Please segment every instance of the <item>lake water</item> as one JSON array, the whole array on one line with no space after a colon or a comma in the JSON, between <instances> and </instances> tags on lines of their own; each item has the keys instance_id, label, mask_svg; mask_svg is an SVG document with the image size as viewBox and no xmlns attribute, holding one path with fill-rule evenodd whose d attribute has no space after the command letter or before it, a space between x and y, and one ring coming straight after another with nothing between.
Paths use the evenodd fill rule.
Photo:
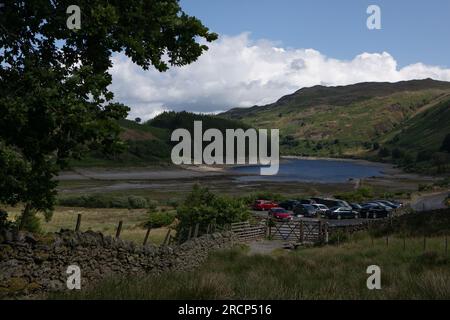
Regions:
<instances>
[{"instance_id":1,"label":"lake water","mask_svg":"<svg viewBox=\"0 0 450 320\"><path fill-rule=\"evenodd\" d=\"M247 166L235 167L231 169L232 172L245 175L235 178L240 181L300 181L305 182L334 183L345 182L351 179L357 179L383 175L382 171L384 168L383 164L340 160L324 160L316 159L312 160L300 159L291 159L287 160L283 159L280 164L280 168L278 174L273 176L263 176L259 175L260 171L260 166Z\"/></svg>"}]
</instances>

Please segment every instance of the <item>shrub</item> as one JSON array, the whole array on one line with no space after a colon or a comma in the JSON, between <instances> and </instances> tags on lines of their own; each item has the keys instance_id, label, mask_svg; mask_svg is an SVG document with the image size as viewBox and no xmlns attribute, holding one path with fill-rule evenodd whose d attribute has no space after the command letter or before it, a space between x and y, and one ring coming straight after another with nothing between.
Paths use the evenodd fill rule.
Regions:
<instances>
[{"instance_id":1,"label":"shrub","mask_svg":"<svg viewBox=\"0 0 450 320\"><path fill-rule=\"evenodd\" d=\"M4 210L0 209L0 230L5 229L9 229L13 224L12 222L8 221L8 213Z\"/></svg>"},{"instance_id":2,"label":"shrub","mask_svg":"<svg viewBox=\"0 0 450 320\"><path fill-rule=\"evenodd\" d=\"M174 213L166 212L152 212L149 214L149 218L146 224L146 226L150 226L153 228L158 228L171 225L174 221L176 216Z\"/></svg>"},{"instance_id":3,"label":"shrub","mask_svg":"<svg viewBox=\"0 0 450 320\"><path fill-rule=\"evenodd\" d=\"M144 197L136 196L129 196L128 199L129 208L134 209L138 209L147 208L148 206L148 201Z\"/></svg>"},{"instance_id":4,"label":"shrub","mask_svg":"<svg viewBox=\"0 0 450 320\"><path fill-rule=\"evenodd\" d=\"M378 153L379 157L383 158L388 157L392 154L391 153L389 149L385 147L382 147L379 151Z\"/></svg>"},{"instance_id":5,"label":"shrub","mask_svg":"<svg viewBox=\"0 0 450 320\"><path fill-rule=\"evenodd\" d=\"M343 200L350 202L362 202L362 201L370 199L374 197L373 189L368 187L362 187L355 191L337 194L336 193L335 198Z\"/></svg>"},{"instance_id":6,"label":"shrub","mask_svg":"<svg viewBox=\"0 0 450 320\"><path fill-rule=\"evenodd\" d=\"M149 207L149 203L146 198L139 196L131 196L115 197L99 195L83 195L81 196L74 196L70 197L62 198L58 200L58 204L64 206L76 207L95 208L120 208L141 209Z\"/></svg>"},{"instance_id":7,"label":"shrub","mask_svg":"<svg viewBox=\"0 0 450 320\"><path fill-rule=\"evenodd\" d=\"M109 204L109 207L114 208L129 208L129 201L128 197L116 197L111 200Z\"/></svg>"},{"instance_id":8,"label":"shrub","mask_svg":"<svg viewBox=\"0 0 450 320\"><path fill-rule=\"evenodd\" d=\"M220 197L214 194L205 188L195 185L192 191L187 197L183 204L177 208L177 215L179 222L177 229L177 233L183 240L186 236L186 230L199 223L199 228L200 234L206 231L209 224L216 224L221 226L235 222L245 221L250 218L248 207L243 199L234 199L226 197Z\"/></svg>"}]
</instances>

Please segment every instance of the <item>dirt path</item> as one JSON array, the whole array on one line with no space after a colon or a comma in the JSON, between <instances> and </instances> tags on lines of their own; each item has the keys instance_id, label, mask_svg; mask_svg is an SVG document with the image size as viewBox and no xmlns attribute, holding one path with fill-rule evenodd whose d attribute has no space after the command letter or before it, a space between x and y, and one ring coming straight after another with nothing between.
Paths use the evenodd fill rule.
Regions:
<instances>
[{"instance_id":1,"label":"dirt path","mask_svg":"<svg viewBox=\"0 0 450 320\"><path fill-rule=\"evenodd\" d=\"M286 241L276 240L262 240L260 241L255 241L248 244L250 251L249 249L249 253L250 255L257 254L270 254L275 250L284 248Z\"/></svg>"},{"instance_id":2,"label":"dirt path","mask_svg":"<svg viewBox=\"0 0 450 320\"><path fill-rule=\"evenodd\" d=\"M449 194L450 194L450 190L447 190L447 191L420 196L411 203L411 207L416 211L423 211L441 209L446 208L444 201Z\"/></svg>"}]
</instances>

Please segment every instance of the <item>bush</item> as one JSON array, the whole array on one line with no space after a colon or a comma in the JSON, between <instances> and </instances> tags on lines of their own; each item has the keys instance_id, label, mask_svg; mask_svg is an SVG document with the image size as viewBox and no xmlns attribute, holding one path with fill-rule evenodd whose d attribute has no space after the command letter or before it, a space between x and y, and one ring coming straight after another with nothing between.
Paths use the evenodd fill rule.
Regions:
<instances>
[{"instance_id":1,"label":"bush","mask_svg":"<svg viewBox=\"0 0 450 320\"><path fill-rule=\"evenodd\" d=\"M58 204L64 206L76 207L95 208L120 208L127 209L125 208L136 209L143 209L149 207L149 202L146 198L139 196L131 196L115 197L99 195L84 195L80 196L77 196L62 198L58 200Z\"/></svg>"},{"instance_id":2,"label":"bush","mask_svg":"<svg viewBox=\"0 0 450 320\"><path fill-rule=\"evenodd\" d=\"M185 239L189 228L199 224L199 235L206 231L209 224L215 224L219 226L223 226L235 222L245 221L249 219L251 215L245 202L243 199L236 199L225 197L220 197L214 194L205 188L195 185L192 191L187 197L183 204L177 208L177 215L179 222L177 229L177 234L181 239Z\"/></svg>"},{"instance_id":3,"label":"bush","mask_svg":"<svg viewBox=\"0 0 450 320\"><path fill-rule=\"evenodd\" d=\"M8 229L13 226L13 223L9 221L8 220L8 213L4 210L0 209L0 230L4 229Z\"/></svg>"},{"instance_id":4,"label":"bush","mask_svg":"<svg viewBox=\"0 0 450 320\"><path fill-rule=\"evenodd\" d=\"M373 189L368 187L362 187L355 191L337 194L334 197L337 199L344 200L350 202L363 202L361 201L372 199L374 196Z\"/></svg>"},{"instance_id":5,"label":"bush","mask_svg":"<svg viewBox=\"0 0 450 320\"><path fill-rule=\"evenodd\" d=\"M379 151L378 153L379 157L383 158L388 157L392 154L391 153L389 149L385 147L382 147Z\"/></svg>"},{"instance_id":6,"label":"bush","mask_svg":"<svg viewBox=\"0 0 450 320\"><path fill-rule=\"evenodd\" d=\"M149 218L146 224L146 226L150 226L153 228L158 228L171 225L174 221L176 216L174 213L166 212L152 212L149 214Z\"/></svg>"},{"instance_id":7,"label":"bush","mask_svg":"<svg viewBox=\"0 0 450 320\"><path fill-rule=\"evenodd\" d=\"M148 206L148 201L144 197L136 196L129 196L128 199L129 208L134 209L138 209L147 208Z\"/></svg>"}]
</instances>

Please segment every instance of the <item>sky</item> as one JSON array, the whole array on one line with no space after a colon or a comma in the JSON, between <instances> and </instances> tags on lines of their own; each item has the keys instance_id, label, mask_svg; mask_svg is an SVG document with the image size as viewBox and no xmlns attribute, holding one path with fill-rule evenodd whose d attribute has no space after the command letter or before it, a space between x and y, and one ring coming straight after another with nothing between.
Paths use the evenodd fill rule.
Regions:
<instances>
[{"instance_id":1,"label":"sky","mask_svg":"<svg viewBox=\"0 0 450 320\"><path fill-rule=\"evenodd\" d=\"M210 45L210 50L191 65L160 73L154 70L143 71L122 55L116 55L114 59L112 88L117 100L131 106L130 118L139 117L149 119L166 110L216 113L235 107L246 107L271 103L301 88L316 85L344 85L367 81L396 81L427 78L450 81L450 0L411 1L401 0L341 0L181 0L181 6L186 13L197 17L214 32L219 33L219 40ZM366 11L369 5L378 5L381 11L381 30L368 30L366 22L370 15Z\"/></svg>"}]
</instances>

